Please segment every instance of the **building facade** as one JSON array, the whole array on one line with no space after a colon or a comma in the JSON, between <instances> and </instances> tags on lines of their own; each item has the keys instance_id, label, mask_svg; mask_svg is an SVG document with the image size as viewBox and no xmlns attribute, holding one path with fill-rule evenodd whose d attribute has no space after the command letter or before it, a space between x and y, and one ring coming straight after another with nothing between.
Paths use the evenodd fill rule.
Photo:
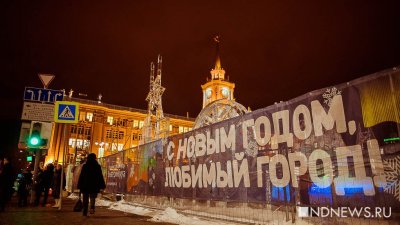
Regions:
<instances>
[{"instance_id":1,"label":"building facade","mask_svg":"<svg viewBox=\"0 0 400 225\"><path fill-rule=\"evenodd\" d=\"M142 139L144 122L148 112L144 110L107 104L96 101L75 98L66 99L68 100L79 103L79 122L76 124L54 124L50 146L46 158L46 163L54 161L63 162L63 153L65 150L66 162L79 162L80 159L90 153L94 153L99 157L104 157L122 150L138 146ZM194 119L175 115L164 114L169 121L168 135L172 135L186 132L192 129L194 123Z\"/></svg>"}]
</instances>

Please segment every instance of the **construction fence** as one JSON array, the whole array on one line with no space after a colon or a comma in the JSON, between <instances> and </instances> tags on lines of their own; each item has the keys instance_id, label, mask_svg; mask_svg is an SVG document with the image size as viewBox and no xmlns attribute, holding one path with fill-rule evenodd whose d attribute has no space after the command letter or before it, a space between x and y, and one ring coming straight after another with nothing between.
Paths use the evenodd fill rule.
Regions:
<instances>
[{"instance_id":1,"label":"construction fence","mask_svg":"<svg viewBox=\"0 0 400 225\"><path fill-rule=\"evenodd\" d=\"M106 192L124 195L125 200L160 209L172 207L185 214L218 218L248 224L286 224L291 222L305 224L397 224L400 207L400 116L400 70L392 69L373 74L350 82L311 92L286 102L282 102L247 114L204 127L125 150L99 159L107 183Z\"/></svg>"}]
</instances>

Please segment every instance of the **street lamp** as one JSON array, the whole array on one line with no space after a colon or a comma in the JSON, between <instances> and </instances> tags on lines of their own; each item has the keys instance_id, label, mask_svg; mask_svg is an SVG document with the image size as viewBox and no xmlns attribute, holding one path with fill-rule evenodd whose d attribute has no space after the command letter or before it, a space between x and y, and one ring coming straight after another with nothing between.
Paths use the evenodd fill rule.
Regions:
<instances>
[{"instance_id":1,"label":"street lamp","mask_svg":"<svg viewBox=\"0 0 400 225\"><path fill-rule=\"evenodd\" d=\"M104 157L104 149L103 147L105 143L104 142L100 142L99 144L99 142L95 142L95 145L99 145L98 154L98 158Z\"/></svg>"}]
</instances>

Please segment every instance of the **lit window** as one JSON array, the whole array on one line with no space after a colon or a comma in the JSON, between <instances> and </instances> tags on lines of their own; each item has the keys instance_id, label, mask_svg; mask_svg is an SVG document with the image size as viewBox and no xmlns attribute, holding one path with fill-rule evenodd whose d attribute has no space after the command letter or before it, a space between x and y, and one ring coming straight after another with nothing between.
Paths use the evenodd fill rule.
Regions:
<instances>
[{"instance_id":1,"label":"lit window","mask_svg":"<svg viewBox=\"0 0 400 225\"><path fill-rule=\"evenodd\" d=\"M113 117L112 116L108 116L107 119L107 124L108 122L111 126L113 123Z\"/></svg>"},{"instance_id":2,"label":"lit window","mask_svg":"<svg viewBox=\"0 0 400 225\"><path fill-rule=\"evenodd\" d=\"M87 114L86 112L86 119L91 122L92 122L93 118L93 113L88 112Z\"/></svg>"},{"instance_id":3,"label":"lit window","mask_svg":"<svg viewBox=\"0 0 400 225\"><path fill-rule=\"evenodd\" d=\"M76 139L74 138L70 138L69 141L69 146L73 148L75 147L76 143Z\"/></svg>"},{"instance_id":4,"label":"lit window","mask_svg":"<svg viewBox=\"0 0 400 225\"><path fill-rule=\"evenodd\" d=\"M106 138L111 138L112 137L111 132L111 130L106 130Z\"/></svg>"},{"instance_id":5,"label":"lit window","mask_svg":"<svg viewBox=\"0 0 400 225\"><path fill-rule=\"evenodd\" d=\"M81 139L77 139L76 142L76 147L78 148L82 148L83 144L83 140Z\"/></svg>"},{"instance_id":6,"label":"lit window","mask_svg":"<svg viewBox=\"0 0 400 225\"><path fill-rule=\"evenodd\" d=\"M193 128L188 128L189 131L193 130L191 129Z\"/></svg>"},{"instance_id":7,"label":"lit window","mask_svg":"<svg viewBox=\"0 0 400 225\"><path fill-rule=\"evenodd\" d=\"M122 151L123 149L124 144L118 144L118 151Z\"/></svg>"},{"instance_id":8,"label":"lit window","mask_svg":"<svg viewBox=\"0 0 400 225\"><path fill-rule=\"evenodd\" d=\"M188 130L188 128L186 127L184 127L184 132L187 132Z\"/></svg>"},{"instance_id":9,"label":"lit window","mask_svg":"<svg viewBox=\"0 0 400 225\"><path fill-rule=\"evenodd\" d=\"M80 112L79 115L79 121L84 121L85 119L85 112Z\"/></svg>"},{"instance_id":10,"label":"lit window","mask_svg":"<svg viewBox=\"0 0 400 225\"><path fill-rule=\"evenodd\" d=\"M116 119L112 122L116 125L119 126L121 126L121 124L120 119Z\"/></svg>"},{"instance_id":11,"label":"lit window","mask_svg":"<svg viewBox=\"0 0 400 225\"><path fill-rule=\"evenodd\" d=\"M172 131L173 127L172 125L169 125L169 131Z\"/></svg>"},{"instance_id":12,"label":"lit window","mask_svg":"<svg viewBox=\"0 0 400 225\"><path fill-rule=\"evenodd\" d=\"M86 127L85 130L85 135L88 135L88 137L91 133L91 127Z\"/></svg>"},{"instance_id":13,"label":"lit window","mask_svg":"<svg viewBox=\"0 0 400 225\"><path fill-rule=\"evenodd\" d=\"M184 132L184 128L181 126L179 126L179 133L183 133Z\"/></svg>"},{"instance_id":14,"label":"lit window","mask_svg":"<svg viewBox=\"0 0 400 225\"><path fill-rule=\"evenodd\" d=\"M78 126L77 131L78 134L83 134L83 126Z\"/></svg>"},{"instance_id":15,"label":"lit window","mask_svg":"<svg viewBox=\"0 0 400 225\"><path fill-rule=\"evenodd\" d=\"M71 132L72 134L76 134L76 129L77 129L75 125L71 125Z\"/></svg>"},{"instance_id":16,"label":"lit window","mask_svg":"<svg viewBox=\"0 0 400 225\"><path fill-rule=\"evenodd\" d=\"M138 120L134 120L133 123L133 128L138 128L139 125L139 121Z\"/></svg>"},{"instance_id":17,"label":"lit window","mask_svg":"<svg viewBox=\"0 0 400 225\"><path fill-rule=\"evenodd\" d=\"M113 139L117 139L118 137L118 131L113 131Z\"/></svg>"},{"instance_id":18,"label":"lit window","mask_svg":"<svg viewBox=\"0 0 400 225\"><path fill-rule=\"evenodd\" d=\"M139 124L139 128L140 130L143 126L144 125L144 121L140 121Z\"/></svg>"},{"instance_id":19,"label":"lit window","mask_svg":"<svg viewBox=\"0 0 400 225\"><path fill-rule=\"evenodd\" d=\"M120 151L123 150L123 144L117 144L119 145L115 144L112 144L112 151L116 150Z\"/></svg>"},{"instance_id":20,"label":"lit window","mask_svg":"<svg viewBox=\"0 0 400 225\"><path fill-rule=\"evenodd\" d=\"M83 140L83 149L85 149L89 148L90 144L90 140Z\"/></svg>"},{"instance_id":21,"label":"lit window","mask_svg":"<svg viewBox=\"0 0 400 225\"><path fill-rule=\"evenodd\" d=\"M119 131L118 139L124 139L124 131Z\"/></svg>"}]
</instances>

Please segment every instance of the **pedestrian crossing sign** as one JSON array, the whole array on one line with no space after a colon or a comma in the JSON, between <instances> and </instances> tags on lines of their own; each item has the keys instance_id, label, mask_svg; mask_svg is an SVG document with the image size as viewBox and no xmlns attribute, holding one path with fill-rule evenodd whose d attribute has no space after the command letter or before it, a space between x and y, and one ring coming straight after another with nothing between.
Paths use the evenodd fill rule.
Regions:
<instances>
[{"instance_id":1,"label":"pedestrian crossing sign","mask_svg":"<svg viewBox=\"0 0 400 225\"><path fill-rule=\"evenodd\" d=\"M63 101L56 101L55 104L54 121L58 123L78 123L79 111L79 104L75 102Z\"/></svg>"}]
</instances>

